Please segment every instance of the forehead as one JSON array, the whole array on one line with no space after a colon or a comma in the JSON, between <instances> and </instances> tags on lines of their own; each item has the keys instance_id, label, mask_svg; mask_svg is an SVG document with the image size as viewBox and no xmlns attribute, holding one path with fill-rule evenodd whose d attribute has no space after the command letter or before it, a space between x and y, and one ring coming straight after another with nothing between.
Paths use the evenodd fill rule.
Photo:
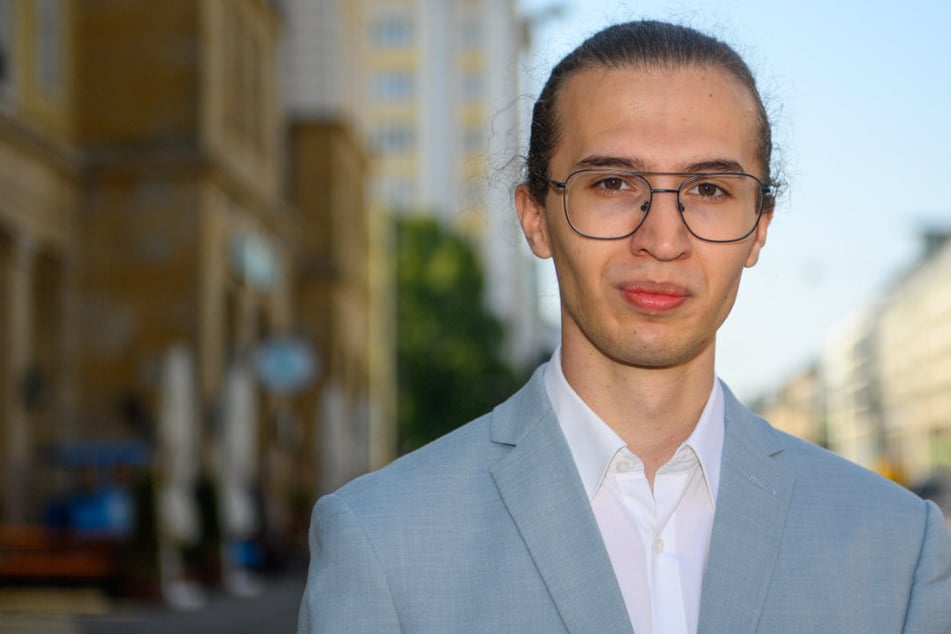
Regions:
<instances>
[{"instance_id":1,"label":"forehead","mask_svg":"<svg viewBox=\"0 0 951 634\"><path fill-rule=\"evenodd\" d=\"M622 159L623 163L647 171L691 171L682 168L695 164L716 161L733 161L750 173L759 173L757 162L760 119L756 101L748 88L727 71L711 66L686 66L677 68L655 67L592 68L578 71L567 78L557 98L558 144L552 157L552 169L571 169L594 157Z\"/></svg>"}]
</instances>

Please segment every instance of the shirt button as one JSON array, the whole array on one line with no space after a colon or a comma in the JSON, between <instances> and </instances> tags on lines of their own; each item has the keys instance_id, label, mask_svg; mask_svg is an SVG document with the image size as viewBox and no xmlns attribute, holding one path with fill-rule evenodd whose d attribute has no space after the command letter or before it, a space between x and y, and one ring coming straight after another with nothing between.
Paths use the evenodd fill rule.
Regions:
<instances>
[{"instance_id":1,"label":"shirt button","mask_svg":"<svg viewBox=\"0 0 951 634\"><path fill-rule=\"evenodd\" d=\"M626 473L630 472L633 468L633 464L630 460L622 458L616 461L615 468L618 473Z\"/></svg>"},{"instance_id":2,"label":"shirt button","mask_svg":"<svg viewBox=\"0 0 951 634\"><path fill-rule=\"evenodd\" d=\"M654 553L658 555L663 553L665 545L663 538L658 538L654 541L653 548Z\"/></svg>"}]
</instances>

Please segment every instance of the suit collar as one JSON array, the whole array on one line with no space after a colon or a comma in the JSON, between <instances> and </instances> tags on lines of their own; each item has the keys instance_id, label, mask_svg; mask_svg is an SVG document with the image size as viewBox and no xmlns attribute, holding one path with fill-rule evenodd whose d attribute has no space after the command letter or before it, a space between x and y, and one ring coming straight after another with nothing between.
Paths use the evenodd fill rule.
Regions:
<instances>
[{"instance_id":1,"label":"suit collar","mask_svg":"<svg viewBox=\"0 0 951 634\"><path fill-rule=\"evenodd\" d=\"M699 627L700 632L728 632L741 634L755 631L778 555L795 478L776 458L783 450L782 437L764 421L742 406L729 390L725 389L726 404L725 421L726 427L720 487L707 566L704 578Z\"/></svg>"},{"instance_id":2,"label":"suit collar","mask_svg":"<svg viewBox=\"0 0 951 634\"><path fill-rule=\"evenodd\" d=\"M549 416L554 416L544 388L544 374L547 364L542 364L535 371L527 384L509 399L496 407L492 413L491 430L491 438L493 442L515 446L535 424Z\"/></svg>"},{"instance_id":3,"label":"suit collar","mask_svg":"<svg viewBox=\"0 0 951 634\"><path fill-rule=\"evenodd\" d=\"M568 631L631 631L622 596L587 497L567 445L545 393L542 366L522 390L494 411L491 425L493 441L513 446L509 453L490 469L499 493L555 603Z\"/></svg>"}]
</instances>

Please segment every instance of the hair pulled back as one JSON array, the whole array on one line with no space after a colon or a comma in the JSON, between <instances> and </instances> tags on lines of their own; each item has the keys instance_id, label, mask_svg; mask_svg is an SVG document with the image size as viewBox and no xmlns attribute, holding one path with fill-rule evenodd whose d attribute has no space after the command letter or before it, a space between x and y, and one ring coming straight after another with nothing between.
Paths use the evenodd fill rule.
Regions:
<instances>
[{"instance_id":1,"label":"hair pulled back","mask_svg":"<svg viewBox=\"0 0 951 634\"><path fill-rule=\"evenodd\" d=\"M738 79L752 94L759 114L758 155L763 178L768 185L775 185L771 175L772 137L770 123L754 78L748 66L736 51L721 41L691 28L658 21L633 21L610 26L591 36L556 65L533 107L528 157L526 163L526 179L531 194L539 202L544 200L549 186L542 176L548 176L549 164L560 137L557 103L558 96L567 79L576 72L596 68L675 68L707 66L721 69Z\"/></svg>"}]
</instances>

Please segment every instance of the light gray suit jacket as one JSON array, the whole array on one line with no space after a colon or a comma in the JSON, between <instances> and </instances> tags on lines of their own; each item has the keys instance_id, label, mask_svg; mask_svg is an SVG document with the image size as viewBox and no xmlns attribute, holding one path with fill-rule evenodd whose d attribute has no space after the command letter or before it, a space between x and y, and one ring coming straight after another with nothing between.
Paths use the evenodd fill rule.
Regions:
<instances>
[{"instance_id":1,"label":"light gray suit jacket","mask_svg":"<svg viewBox=\"0 0 951 634\"><path fill-rule=\"evenodd\" d=\"M375 473L358 479L315 504L311 534L312 559L299 619L299 633L420 632L614 633L631 631L622 596L574 462L545 393L541 368L522 390L488 414ZM720 634L770 633L951 633L951 537L937 508L882 478L817 447L776 430L748 410L726 389L726 430L721 479L709 557L703 584L699 631Z\"/></svg>"}]
</instances>

